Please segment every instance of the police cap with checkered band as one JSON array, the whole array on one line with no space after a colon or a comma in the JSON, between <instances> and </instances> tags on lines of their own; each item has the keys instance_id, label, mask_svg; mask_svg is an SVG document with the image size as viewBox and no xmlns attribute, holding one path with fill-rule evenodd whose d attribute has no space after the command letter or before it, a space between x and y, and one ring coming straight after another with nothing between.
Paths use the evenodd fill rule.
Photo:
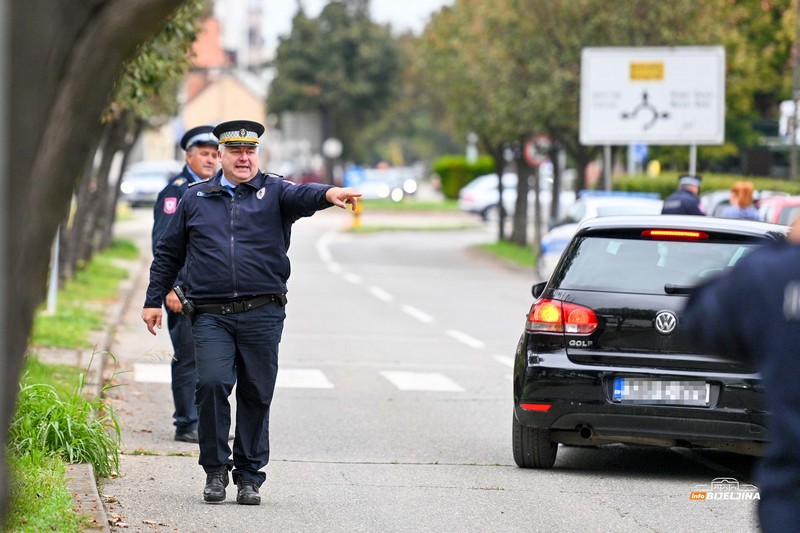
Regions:
<instances>
[{"instance_id":1,"label":"police cap with checkered band","mask_svg":"<svg viewBox=\"0 0 800 533\"><path fill-rule=\"evenodd\" d=\"M219 140L220 145L229 146L259 146L259 139L265 130L264 126L257 122L246 120L235 120L221 123L214 128L213 133Z\"/></svg>"}]
</instances>

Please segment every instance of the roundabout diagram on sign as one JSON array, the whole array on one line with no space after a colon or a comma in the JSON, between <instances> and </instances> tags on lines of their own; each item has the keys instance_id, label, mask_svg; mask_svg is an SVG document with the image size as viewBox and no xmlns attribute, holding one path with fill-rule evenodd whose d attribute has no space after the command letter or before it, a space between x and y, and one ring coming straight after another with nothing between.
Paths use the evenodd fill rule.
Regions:
<instances>
[{"instance_id":1,"label":"roundabout diagram on sign","mask_svg":"<svg viewBox=\"0 0 800 533\"><path fill-rule=\"evenodd\" d=\"M648 95L647 91L643 91L641 102L635 106L631 112L623 112L620 116L624 119L637 119L639 116L647 118L647 121L643 123L643 129L648 130L654 126L659 119L667 119L671 116L666 112L659 112L655 106L648 101Z\"/></svg>"}]
</instances>

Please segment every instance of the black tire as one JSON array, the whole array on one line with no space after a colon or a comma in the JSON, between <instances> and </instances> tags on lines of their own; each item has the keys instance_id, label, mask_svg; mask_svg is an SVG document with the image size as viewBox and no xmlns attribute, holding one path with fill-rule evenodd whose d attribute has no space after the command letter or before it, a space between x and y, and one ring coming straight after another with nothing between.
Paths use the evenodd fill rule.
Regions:
<instances>
[{"instance_id":1,"label":"black tire","mask_svg":"<svg viewBox=\"0 0 800 533\"><path fill-rule=\"evenodd\" d=\"M486 222L497 222L499 219L499 205L491 205L484 209L481 215L483 220Z\"/></svg>"},{"instance_id":2,"label":"black tire","mask_svg":"<svg viewBox=\"0 0 800 533\"><path fill-rule=\"evenodd\" d=\"M522 468L549 469L555 464L559 444L549 439L549 430L522 426L514 415L512 429L513 449L514 459L517 465Z\"/></svg>"}]
</instances>

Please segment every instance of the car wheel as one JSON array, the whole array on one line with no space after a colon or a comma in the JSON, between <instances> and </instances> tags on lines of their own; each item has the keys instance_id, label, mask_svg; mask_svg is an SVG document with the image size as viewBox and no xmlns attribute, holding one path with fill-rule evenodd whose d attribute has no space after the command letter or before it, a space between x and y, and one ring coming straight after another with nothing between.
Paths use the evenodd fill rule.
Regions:
<instances>
[{"instance_id":1,"label":"car wheel","mask_svg":"<svg viewBox=\"0 0 800 533\"><path fill-rule=\"evenodd\" d=\"M482 217L484 221L491 222L495 222L499 220L499 209L497 205L491 205L485 209L482 213Z\"/></svg>"},{"instance_id":2,"label":"car wheel","mask_svg":"<svg viewBox=\"0 0 800 533\"><path fill-rule=\"evenodd\" d=\"M549 430L522 426L514 415L513 420L513 448L514 460L519 467L526 468L549 469L555 464L559 444L549 439Z\"/></svg>"}]
</instances>

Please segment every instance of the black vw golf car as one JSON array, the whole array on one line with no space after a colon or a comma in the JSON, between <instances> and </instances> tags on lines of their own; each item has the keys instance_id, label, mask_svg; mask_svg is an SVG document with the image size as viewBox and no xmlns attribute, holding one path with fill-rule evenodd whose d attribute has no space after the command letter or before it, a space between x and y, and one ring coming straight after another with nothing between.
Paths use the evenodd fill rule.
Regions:
<instances>
[{"instance_id":1,"label":"black vw golf car","mask_svg":"<svg viewBox=\"0 0 800 533\"><path fill-rule=\"evenodd\" d=\"M759 454L769 435L761 381L753 368L741 362L700 352L682 332L681 312L693 287L733 266L747 253L768 241L785 238L786 227L763 223L692 216L632 216L596 218L581 224L549 280L533 286L534 299L515 355L514 382L513 451L516 464L528 468L552 468L560 443L576 445L619 443L664 446L691 446L722 448L741 453Z\"/></svg>"}]
</instances>

